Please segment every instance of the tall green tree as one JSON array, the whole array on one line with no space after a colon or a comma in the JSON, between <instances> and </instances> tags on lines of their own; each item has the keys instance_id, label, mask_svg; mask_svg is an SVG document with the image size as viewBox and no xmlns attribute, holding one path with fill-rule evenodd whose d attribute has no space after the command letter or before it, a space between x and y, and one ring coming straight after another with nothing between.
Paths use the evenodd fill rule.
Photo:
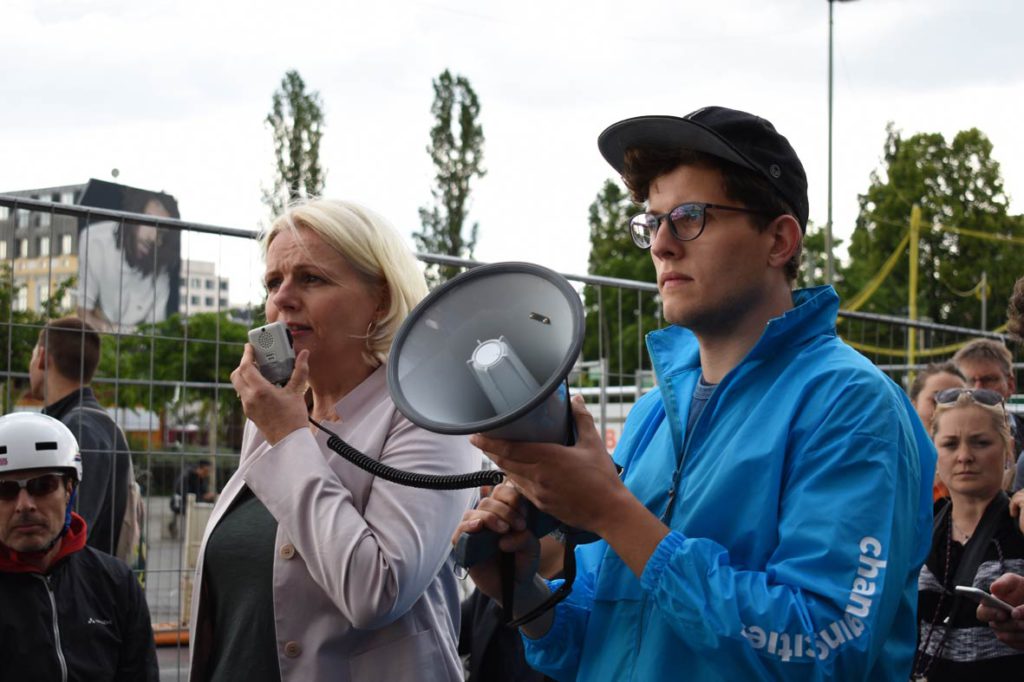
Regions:
<instances>
[{"instance_id":1,"label":"tall green tree","mask_svg":"<svg viewBox=\"0 0 1024 682\"><path fill-rule=\"evenodd\" d=\"M1023 236L1021 218L1009 215L999 164L992 155L992 142L976 128L959 132L950 142L940 133L921 133L905 138L890 123L883 152L883 167L871 174L869 189L859 197L860 211L850 245L848 266L844 270L841 291L845 299L861 291L878 271L908 231L912 205L921 206L922 222L919 243L918 316L940 322L978 328L984 326L978 299L956 295L976 287L984 271L993 290L989 301L1007 301L1016 278L1024 271L1024 247L993 238ZM862 310L901 315L907 314L909 279L909 256L904 256ZM1002 319L1002 304L989 305L989 328ZM962 228L976 232L982 236L959 234L942 227Z\"/></svg>"},{"instance_id":2,"label":"tall green tree","mask_svg":"<svg viewBox=\"0 0 1024 682\"><path fill-rule=\"evenodd\" d=\"M323 190L325 173L319 158L324 118L322 103L319 93L315 91L307 92L305 83L297 71L291 70L286 73L272 99L272 109L264 121L272 130L275 158L275 179L271 190L263 189L263 202L270 208L271 219L279 215L291 201L321 194Z\"/></svg>"},{"instance_id":3,"label":"tall green tree","mask_svg":"<svg viewBox=\"0 0 1024 682\"><path fill-rule=\"evenodd\" d=\"M584 360L595 361L603 357L608 361L610 385L629 385L635 383L637 369L649 367L642 335L660 326L660 302L655 293L589 285L583 290L586 315L586 332L583 351ZM656 273L649 251L636 248L626 227L629 217L640 210L618 182L607 180L589 208L588 218L590 237L589 274L649 283L656 283Z\"/></svg>"},{"instance_id":4,"label":"tall green tree","mask_svg":"<svg viewBox=\"0 0 1024 682\"><path fill-rule=\"evenodd\" d=\"M484 132L479 120L480 102L468 79L460 75L454 76L446 69L433 83L434 99L431 111L436 119L430 133L430 145L426 148L435 168L435 184L432 190L434 205L418 209L423 230L413 234L418 249L424 252L472 259L477 239L478 223L474 222L466 236L465 231L472 180L486 175L483 163ZM456 275L458 268L431 266L426 273L432 285Z\"/></svg>"}]
</instances>

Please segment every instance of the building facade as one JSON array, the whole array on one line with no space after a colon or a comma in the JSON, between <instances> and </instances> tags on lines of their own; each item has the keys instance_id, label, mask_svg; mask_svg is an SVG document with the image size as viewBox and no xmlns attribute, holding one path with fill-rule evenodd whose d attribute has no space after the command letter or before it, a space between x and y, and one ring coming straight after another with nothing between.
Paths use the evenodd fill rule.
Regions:
<instances>
[{"instance_id":1,"label":"building facade","mask_svg":"<svg viewBox=\"0 0 1024 682\"><path fill-rule=\"evenodd\" d=\"M211 312L227 312L229 305L229 285L228 278L217 275L214 262L191 260L187 260L182 263L180 294L180 310L183 315Z\"/></svg>"}]
</instances>

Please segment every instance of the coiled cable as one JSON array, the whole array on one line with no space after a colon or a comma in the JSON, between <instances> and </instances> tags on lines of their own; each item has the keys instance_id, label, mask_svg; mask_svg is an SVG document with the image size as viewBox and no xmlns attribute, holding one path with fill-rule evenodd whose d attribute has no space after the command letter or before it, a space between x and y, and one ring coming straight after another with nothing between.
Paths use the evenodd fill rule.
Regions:
<instances>
[{"instance_id":1,"label":"coiled cable","mask_svg":"<svg viewBox=\"0 0 1024 682\"><path fill-rule=\"evenodd\" d=\"M499 485L504 479L506 474L499 470L484 470L472 473L448 475L426 474L403 471L386 465L367 456L351 446L335 433L310 417L309 422L329 435L326 446L346 460L359 468L385 480L409 487L437 490L457 490Z\"/></svg>"}]
</instances>

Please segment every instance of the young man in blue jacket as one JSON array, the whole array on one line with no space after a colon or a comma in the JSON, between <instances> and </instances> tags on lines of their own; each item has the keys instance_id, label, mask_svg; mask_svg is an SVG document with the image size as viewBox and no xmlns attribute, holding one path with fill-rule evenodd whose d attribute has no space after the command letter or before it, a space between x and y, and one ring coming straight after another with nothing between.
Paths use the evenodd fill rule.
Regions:
<instances>
[{"instance_id":1,"label":"young man in blue jacket","mask_svg":"<svg viewBox=\"0 0 1024 682\"><path fill-rule=\"evenodd\" d=\"M917 574L930 546L934 450L903 391L835 335L838 298L830 286L792 291L808 212L806 175L794 150L769 122L744 112L709 106L682 117L644 116L615 123L601 134L598 147L645 208L627 226L637 246L651 249L668 327L646 337L659 386L636 403L614 455L619 477L581 400L573 404L579 435L573 447L472 437L511 478L464 519L458 532L488 528L505 534L500 546L516 553L516 616L546 599L551 587L534 575L538 542L521 528L520 494L571 526L595 532L602 541L577 549L578 577L567 600L522 628L530 665L559 680L754 680L907 680L915 648ZM470 570L478 586L495 599L502 598L497 560Z\"/></svg>"}]
</instances>

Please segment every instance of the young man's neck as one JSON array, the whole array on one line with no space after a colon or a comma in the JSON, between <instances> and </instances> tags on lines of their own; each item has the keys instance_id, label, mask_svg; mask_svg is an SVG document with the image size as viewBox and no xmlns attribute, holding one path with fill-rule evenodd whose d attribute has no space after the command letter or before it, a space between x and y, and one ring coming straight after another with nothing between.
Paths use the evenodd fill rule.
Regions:
<instances>
[{"instance_id":1,"label":"young man's neck","mask_svg":"<svg viewBox=\"0 0 1024 682\"><path fill-rule=\"evenodd\" d=\"M44 391L44 401L45 405L51 405L58 402L69 395L79 391L84 386L76 381L69 380L54 371L46 379Z\"/></svg>"},{"instance_id":2,"label":"young man's neck","mask_svg":"<svg viewBox=\"0 0 1024 682\"><path fill-rule=\"evenodd\" d=\"M727 328L715 330L694 330L698 340L702 373L705 383L718 384L733 368L737 366L756 344L762 335L769 320L780 316L793 307L792 292L788 287L765 297L760 305L751 310Z\"/></svg>"}]
</instances>

